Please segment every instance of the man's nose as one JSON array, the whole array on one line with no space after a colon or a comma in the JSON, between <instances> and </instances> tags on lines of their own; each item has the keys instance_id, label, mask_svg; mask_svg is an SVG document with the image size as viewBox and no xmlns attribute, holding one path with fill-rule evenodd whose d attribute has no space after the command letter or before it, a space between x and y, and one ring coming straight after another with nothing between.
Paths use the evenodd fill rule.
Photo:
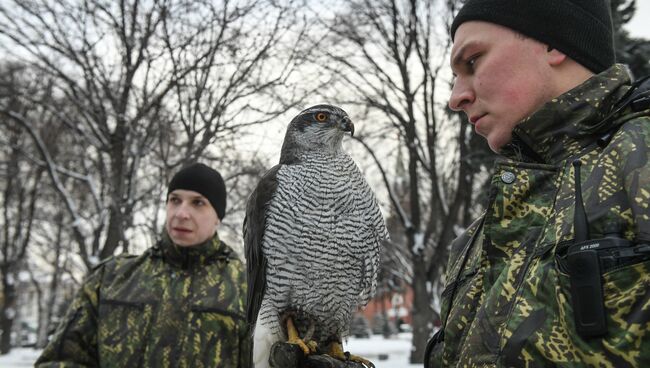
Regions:
<instances>
[{"instance_id":1,"label":"man's nose","mask_svg":"<svg viewBox=\"0 0 650 368\"><path fill-rule=\"evenodd\" d=\"M175 215L176 217L181 219L185 219L189 217L189 210L187 206L188 205L182 204L178 206L175 212Z\"/></svg>"},{"instance_id":2,"label":"man's nose","mask_svg":"<svg viewBox=\"0 0 650 368\"><path fill-rule=\"evenodd\" d=\"M474 102L475 96L473 91L467 82L466 83L463 79L457 78L453 85L449 102L449 108L455 111L459 111L464 109L470 104Z\"/></svg>"}]
</instances>

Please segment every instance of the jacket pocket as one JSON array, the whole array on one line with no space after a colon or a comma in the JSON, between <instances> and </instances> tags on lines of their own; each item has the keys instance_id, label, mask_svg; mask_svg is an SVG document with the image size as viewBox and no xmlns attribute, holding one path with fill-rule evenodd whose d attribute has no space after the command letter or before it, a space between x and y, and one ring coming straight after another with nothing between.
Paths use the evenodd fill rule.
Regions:
<instances>
[{"instance_id":1,"label":"jacket pocket","mask_svg":"<svg viewBox=\"0 0 650 368\"><path fill-rule=\"evenodd\" d=\"M647 328L650 324L650 282L650 259L642 262L617 268L603 274L603 296L606 310L609 336L620 338L622 344L625 340L633 345L639 344L640 351L645 352L646 358L650 358L650 340L641 338L648 333ZM638 350L632 346L627 347L631 349Z\"/></svg>"},{"instance_id":2,"label":"jacket pocket","mask_svg":"<svg viewBox=\"0 0 650 368\"><path fill-rule=\"evenodd\" d=\"M192 366L199 368L217 367L222 368L237 368L239 363L240 345L240 334L243 328L242 324L245 323L244 316L221 308L208 307L202 306L192 306L191 311L191 325L190 340L193 345L193 350L198 353L194 355L196 360Z\"/></svg>"},{"instance_id":3,"label":"jacket pocket","mask_svg":"<svg viewBox=\"0 0 650 368\"><path fill-rule=\"evenodd\" d=\"M138 302L115 300L102 300L99 306L98 333L98 347L100 366L105 367L141 367L145 351L148 334L150 327L153 310L153 303Z\"/></svg>"},{"instance_id":4,"label":"jacket pocket","mask_svg":"<svg viewBox=\"0 0 650 368\"><path fill-rule=\"evenodd\" d=\"M586 365L622 367L645 367L650 360L650 341L647 337L650 323L650 260L637 263L620 267L602 274L603 304L604 302L607 332L604 336L597 338L583 338L578 335L575 329L574 314L571 306L570 277L564 273L558 273L561 291L566 302L558 305L559 309L558 317L563 317L563 326L555 326L566 331L565 340L565 351L573 351L573 361L578 360ZM541 334L551 333L547 331Z\"/></svg>"}]
</instances>

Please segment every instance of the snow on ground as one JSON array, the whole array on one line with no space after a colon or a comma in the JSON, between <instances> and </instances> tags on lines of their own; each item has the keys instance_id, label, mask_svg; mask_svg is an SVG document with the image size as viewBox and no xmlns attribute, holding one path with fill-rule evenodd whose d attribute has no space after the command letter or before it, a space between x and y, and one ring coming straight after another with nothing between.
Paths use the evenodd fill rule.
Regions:
<instances>
[{"instance_id":1,"label":"snow on ground","mask_svg":"<svg viewBox=\"0 0 650 368\"><path fill-rule=\"evenodd\" d=\"M0 355L0 367L5 368L17 368L32 367L35 361L40 353L40 350L35 350L31 348L13 348L8 355Z\"/></svg>"},{"instance_id":2,"label":"snow on ground","mask_svg":"<svg viewBox=\"0 0 650 368\"><path fill-rule=\"evenodd\" d=\"M345 350L349 351L353 354L367 358L373 362L377 368L407 368L422 367L422 365L408 364L408 360L411 346L411 336L408 332L385 340L382 336L374 335L367 339L362 339L350 338L344 345ZM9 355L0 356L0 367L5 368L21 368L32 367L41 351L28 348L13 348Z\"/></svg>"},{"instance_id":3,"label":"snow on ground","mask_svg":"<svg viewBox=\"0 0 650 368\"><path fill-rule=\"evenodd\" d=\"M374 363L377 368L412 368L416 367L421 368L423 364L408 364L411 347L411 333L402 333L392 338L386 339L379 335L373 335L368 339L360 339L350 338L346 344L344 341L344 349L352 354L361 356L368 359Z\"/></svg>"}]
</instances>

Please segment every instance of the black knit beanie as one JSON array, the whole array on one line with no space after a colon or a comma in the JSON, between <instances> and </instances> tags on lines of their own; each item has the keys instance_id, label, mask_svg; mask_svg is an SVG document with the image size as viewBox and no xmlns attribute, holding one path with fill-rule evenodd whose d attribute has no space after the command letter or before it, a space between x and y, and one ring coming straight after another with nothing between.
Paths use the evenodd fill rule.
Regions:
<instances>
[{"instance_id":1,"label":"black knit beanie","mask_svg":"<svg viewBox=\"0 0 650 368\"><path fill-rule=\"evenodd\" d=\"M189 190L197 192L206 197L215 210L220 220L225 217L226 201L226 191L225 184L219 172L201 163L195 163L185 167L176 173L170 182L168 188L167 197L173 191L177 189Z\"/></svg>"},{"instance_id":2,"label":"black knit beanie","mask_svg":"<svg viewBox=\"0 0 650 368\"><path fill-rule=\"evenodd\" d=\"M609 0L468 0L461 9L452 23L451 34L453 40L457 29L464 21L477 20L498 24L512 29L546 44L562 52L595 73L600 73L615 63L615 57L612 20L610 10Z\"/></svg>"}]
</instances>

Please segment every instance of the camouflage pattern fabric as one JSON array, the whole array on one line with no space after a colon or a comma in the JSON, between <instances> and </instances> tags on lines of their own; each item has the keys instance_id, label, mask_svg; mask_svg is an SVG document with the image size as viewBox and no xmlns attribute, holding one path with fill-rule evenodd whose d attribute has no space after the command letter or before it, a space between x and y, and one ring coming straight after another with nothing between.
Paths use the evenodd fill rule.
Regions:
<instances>
[{"instance_id":1,"label":"camouflage pattern fabric","mask_svg":"<svg viewBox=\"0 0 650 368\"><path fill-rule=\"evenodd\" d=\"M630 77L625 66L616 65L545 105L515 128L513 141L501 152L506 158L496 163L496 171L492 177L490 197L482 227L478 221L453 242L447 272L447 285L442 297L443 321L447 318L443 341L433 347L429 362L431 367L650 367L650 261L641 256L627 265L603 271L602 278L607 330L606 336L585 339L576 332L568 274L560 266L562 256L574 241L575 186L573 161L580 158L582 191L591 237L619 236L640 244L650 242L650 110L635 112L628 108L603 122L630 87ZM598 139L611 137L608 143L598 145Z\"/></svg>"},{"instance_id":2,"label":"camouflage pattern fabric","mask_svg":"<svg viewBox=\"0 0 650 368\"><path fill-rule=\"evenodd\" d=\"M243 265L230 248L216 236L205 243L188 248L176 247L165 233L161 242L140 256L117 256L99 265L87 278L52 340L36 363L36 367L78 367L82 366L105 367L249 367L249 335L245 318L246 279Z\"/></svg>"}]
</instances>

